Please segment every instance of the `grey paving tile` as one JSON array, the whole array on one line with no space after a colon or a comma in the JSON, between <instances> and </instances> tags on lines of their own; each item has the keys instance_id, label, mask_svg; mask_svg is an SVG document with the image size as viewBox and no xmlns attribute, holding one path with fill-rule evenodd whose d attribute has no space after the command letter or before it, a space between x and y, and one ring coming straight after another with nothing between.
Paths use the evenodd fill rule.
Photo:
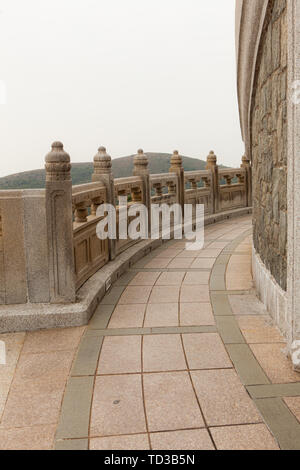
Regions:
<instances>
[{"instance_id":1,"label":"grey paving tile","mask_svg":"<svg viewBox=\"0 0 300 470\"><path fill-rule=\"evenodd\" d=\"M227 294L221 293L211 292L211 302L213 310L215 316L233 316L233 314L228 298Z\"/></svg>"},{"instance_id":2,"label":"grey paving tile","mask_svg":"<svg viewBox=\"0 0 300 470\"><path fill-rule=\"evenodd\" d=\"M296 397L300 396L300 383L291 383L287 384L274 384L268 385L248 386L247 389L251 397L255 399L265 398L288 397Z\"/></svg>"},{"instance_id":3,"label":"grey paving tile","mask_svg":"<svg viewBox=\"0 0 300 470\"><path fill-rule=\"evenodd\" d=\"M213 273L212 274L210 280L210 290L213 291L225 291L226 289L225 279L225 275L217 275Z\"/></svg>"},{"instance_id":4,"label":"grey paving tile","mask_svg":"<svg viewBox=\"0 0 300 470\"><path fill-rule=\"evenodd\" d=\"M224 316L216 316L216 322L218 330L225 344L244 344L245 340L242 334L234 317Z\"/></svg>"},{"instance_id":5,"label":"grey paving tile","mask_svg":"<svg viewBox=\"0 0 300 470\"><path fill-rule=\"evenodd\" d=\"M79 349L78 353L73 365L71 373L72 376L90 376L95 374L96 372L99 355L103 341L103 337L99 336L95 337L89 337L85 336L82 340Z\"/></svg>"},{"instance_id":6,"label":"grey paving tile","mask_svg":"<svg viewBox=\"0 0 300 470\"><path fill-rule=\"evenodd\" d=\"M87 337L120 336L144 335L147 335L151 334L151 328L129 328L127 329L114 329L94 330L90 330L85 333Z\"/></svg>"},{"instance_id":7,"label":"grey paving tile","mask_svg":"<svg viewBox=\"0 0 300 470\"><path fill-rule=\"evenodd\" d=\"M87 438L89 430L89 422L91 405L94 381L94 377L71 377L68 382L62 406L61 414L57 430L56 437L57 440L66 439Z\"/></svg>"},{"instance_id":8,"label":"grey paving tile","mask_svg":"<svg viewBox=\"0 0 300 470\"><path fill-rule=\"evenodd\" d=\"M264 372L247 344L231 344L226 346L228 353L243 384L246 385L269 384L270 382L268 378Z\"/></svg>"},{"instance_id":9,"label":"grey paving tile","mask_svg":"<svg viewBox=\"0 0 300 470\"><path fill-rule=\"evenodd\" d=\"M132 271L128 271L120 277L114 284L114 287L119 287L126 286L132 281L136 274L136 273Z\"/></svg>"},{"instance_id":10,"label":"grey paving tile","mask_svg":"<svg viewBox=\"0 0 300 470\"><path fill-rule=\"evenodd\" d=\"M64 440L56 441L55 446L55 450L60 451L87 451L89 447L88 439L73 439L71 440Z\"/></svg>"},{"instance_id":11,"label":"grey paving tile","mask_svg":"<svg viewBox=\"0 0 300 470\"><path fill-rule=\"evenodd\" d=\"M255 403L262 415L265 421L277 440L282 450L300 450L300 424L284 403L280 398L267 398L263 399L259 399L255 400Z\"/></svg>"},{"instance_id":12,"label":"grey paving tile","mask_svg":"<svg viewBox=\"0 0 300 470\"><path fill-rule=\"evenodd\" d=\"M107 328L108 325L113 312L115 308L115 305L106 305L100 304L97 309L89 324L89 328L92 329L102 329Z\"/></svg>"},{"instance_id":13,"label":"grey paving tile","mask_svg":"<svg viewBox=\"0 0 300 470\"><path fill-rule=\"evenodd\" d=\"M125 286L120 286L116 287L112 287L111 291L107 294L105 296L101 302L100 305L116 305L118 302L122 294L125 289Z\"/></svg>"},{"instance_id":14,"label":"grey paving tile","mask_svg":"<svg viewBox=\"0 0 300 470\"><path fill-rule=\"evenodd\" d=\"M200 333L216 333L217 331L216 327L214 326L200 326L198 327L180 327L158 328L152 328L151 334L179 334Z\"/></svg>"}]
</instances>

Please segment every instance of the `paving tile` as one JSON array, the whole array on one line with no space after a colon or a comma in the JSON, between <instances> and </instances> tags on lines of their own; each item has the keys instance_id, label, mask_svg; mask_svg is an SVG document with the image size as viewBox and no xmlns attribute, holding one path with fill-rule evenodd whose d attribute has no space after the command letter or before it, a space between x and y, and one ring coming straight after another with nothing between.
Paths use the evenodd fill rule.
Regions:
<instances>
[{"instance_id":1,"label":"paving tile","mask_svg":"<svg viewBox=\"0 0 300 470\"><path fill-rule=\"evenodd\" d=\"M237 374L232 370L229 369L225 370L206 370L191 372L192 377L197 395L209 426L218 426L240 424L253 424L262 420L253 403L238 378Z\"/></svg>"},{"instance_id":2,"label":"paving tile","mask_svg":"<svg viewBox=\"0 0 300 470\"><path fill-rule=\"evenodd\" d=\"M119 305L143 304L147 303L152 289L150 286L130 286L125 289L119 301Z\"/></svg>"},{"instance_id":3,"label":"paving tile","mask_svg":"<svg viewBox=\"0 0 300 470\"><path fill-rule=\"evenodd\" d=\"M167 304L148 304L146 312L144 327L161 327L178 326L179 321L179 317L178 310L179 310L178 303L169 303Z\"/></svg>"},{"instance_id":4,"label":"paving tile","mask_svg":"<svg viewBox=\"0 0 300 470\"><path fill-rule=\"evenodd\" d=\"M195 259L201 254L202 250L185 250L178 254L176 258L177 259Z\"/></svg>"},{"instance_id":5,"label":"paving tile","mask_svg":"<svg viewBox=\"0 0 300 470\"><path fill-rule=\"evenodd\" d=\"M103 337L91 337L85 336L81 341L79 349L72 368L71 375L74 376L85 376L94 375L96 372L98 360L103 341Z\"/></svg>"},{"instance_id":6,"label":"paving tile","mask_svg":"<svg viewBox=\"0 0 300 470\"><path fill-rule=\"evenodd\" d=\"M255 400L256 405L260 411L266 423L271 430L277 441L282 451L283 450L299 450L300 446L300 427L299 423L283 401L279 398L267 398Z\"/></svg>"},{"instance_id":7,"label":"paving tile","mask_svg":"<svg viewBox=\"0 0 300 470\"><path fill-rule=\"evenodd\" d=\"M168 264L168 268L177 269L186 269L190 268L193 262L193 259L185 258L177 258L173 260Z\"/></svg>"},{"instance_id":8,"label":"paving tile","mask_svg":"<svg viewBox=\"0 0 300 470\"><path fill-rule=\"evenodd\" d=\"M144 387L146 410L150 432L179 430L205 427L200 411L191 383L189 376L187 372L175 372L162 374L158 373L154 374L146 374L144 377Z\"/></svg>"},{"instance_id":9,"label":"paving tile","mask_svg":"<svg viewBox=\"0 0 300 470\"><path fill-rule=\"evenodd\" d=\"M183 284L186 285L196 286L201 285L208 285L210 276L210 272L188 272L184 280Z\"/></svg>"},{"instance_id":10,"label":"paving tile","mask_svg":"<svg viewBox=\"0 0 300 470\"><path fill-rule=\"evenodd\" d=\"M293 370L292 364L290 358L287 357L284 351L284 344L254 344L250 346L255 356L268 377L272 383L290 383L299 381L299 374Z\"/></svg>"},{"instance_id":11,"label":"paving tile","mask_svg":"<svg viewBox=\"0 0 300 470\"><path fill-rule=\"evenodd\" d=\"M179 287L177 287L171 286L167 288L160 286L155 286L152 291L149 301L150 304L172 303L175 303L179 301L179 294L180 290Z\"/></svg>"},{"instance_id":12,"label":"paving tile","mask_svg":"<svg viewBox=\"0 0 300 470\"><path fill-rule=\"evenodd\" d=\"M198 258L217 258L220 254L222 250L223 249L210 249L210 247L209 247L201 252L198 256Z\"/></svg>"},{"instance_id":13,"label":"paving tile","mask_svg":"<svg viewBox=\"0 0 300 470\"><path fill-rule=\"evenodd\" d=\"M253 399L267 398L286 397L300 397L300 382L296 383L284 384L275 384L265 385L251 386L247 387L248 392Z\"/></svg>"},{"instance_id":14,"label":"paving tile","mask_svg":"<svg viewBox=\"0 0 300 470\"><path fill-rule=\"evenodd\" d=\"M97 374L100 375L121 374L126 373L141 373L141 336L115 336L113 337L105 337L101 351Z\"/></svg>"},{"instance_id":15,"label":"paving tile","mask_svg":"<svg viewBox=\"0 0 300 470\"><path fill-rule=\"evenodd\" d=\"M72 439L70 440L62 440L56 441L55 446L55 450L58 451L87 451L89 446L88 439Z\"/></svg>"},{"instance_id":16,"label":"paving tile","mask_svg":"<svg viewBox=\"0 0 300 470\"><path fill-rule=\"evenodd\" d=\"M267 312L264 306L254 294L248 295L228 295L229 301L234 315L266 315Z\"/></svg>"},{"instance_id":17,"label":"paving tile","mask_svg":"<svg viewBox=\"0 0 300 470\"><path fill-rule=\"evenodd\" d=\"M300 423L300 397L287 397L283 399L291 411L295 416L298 420Z\"/></svg>"},{"instance_id":18,"label":"paving tile","mask_svg":"<svg viewBox=\"0 0 300 470\"><path fill-rule=\"evenodd\" d=\"M172 258L154 258L156 259L152 259L149 263L147 263L145 267L147 268L162 269L167 268L167 267L172 260Z\"/></svg>"},{"instance_id":19,"label":"paving tile","mask_svg":"<svg viewBox=\"0 0 300 470\"><path fill-rule=\"evenodd\" d=\"M146 304L134 304L130 305L118 305L115 309L111 318L108 328L112 329L129 328L139 328L143 326L144 316L145 316Z\"/></svg>"},{"instance_id":20,"label":"paving tile","mask_svg":"<svg viewBox=\"0 0 300 470\"><path fill-rule=\"evenodd\" d=\"M203 303L200 302L196 303L180 303L180 326L188 326L215 325L215 322L210 303Z\"/></svg>"},{"instance_id":21,"label":"paving tile","mask_svg":"<svg viewBox=\"0 0 300 470\"><path fill-rule=\"evenodd\" d=\"M55 424L57 421L65 385L72 363L74 352L59 351L55 353L46 353L21 355L1 422L0 428L26 427L50 424Z\"/></svg>"},{"instance_id":22,"label":"paving tile","mask_svg":"<svg viewBox=\"0 0 300 470\"><path fill-rule=\"evenodd\" d=\"M66 389L63 402L58 426L56 434L56 439L67 439L86 438L88 437L90 413L94 381L94 377L74 377L69 379Z\"/></svg>"},{"instance_id":23,"label":"paving tile","mask_svg":"<svg viewBox=\"0 0 300 470\"><path fill-rule=\"evenodd\" d=\"M271 324L271 318L268 316L238 316L237 319L241 330L248 344L249 343L285 343L285 341L278 328L277 328Z\"/></svg>"},{"instance_id":24,"label":"paving tile","mask_svg":"<svg viewBox=\"0 0 300 470\"><path fill-rule=\"evenodd\" d=\"M214 242L209 245L209 249L223 250L228 244L229 243L222 241L224 242L217 241L215 242Z\"/></svg>"},{"instance_id":25,"label":"paving tile","mask_svg":"<svg viewBox=\"0 0 300 470\"><path fill-rule=\"evenodd\" d=\"M198 370L203 369L215 369L232 368L232 364L221 340L219 335L215 333L210 334L193 334L183 335L183 342L188 363L190 369Z\"/></svg>"},{"instance_id":26,"label":"paving tile","mask_svg":"<svg viewBox=\"0 0 300 470\"><path fill-rule=\"evenodd\" d=\"M119 451L129 451L148 450L150 449L149 442L147 434L137 434L139 435L120 436L116 436L101 438L94 438L90 440L90 450Z\"/></svg>"},{"instance_id":27,"label":"paving tile","mask_svg":"<svg viewBox=\"0 0 300 470\"><path fill-rule=\"evenodd\" d=\"M270 382L268 378L259 364L250 348L247 344L227 344L227 350L241 381L245 385L269 384Z\"/></svg>"},{"instance_id":28,"label":"paving tile","mask_svg":"<svg viewBox=\"0 0 300 470\"><path fill-rule=\"evenodd\" d=\"M55 425L49 426L38 426L22 428L18 428L6 429L4 430L0 429L0 450L27 450L25 451L34 450L51 450L53 446L54 437L55 433Z\"/></svg>"},{"instance_id":29,"label":"paving tile","mask_svg":"<svg viewBox=\"0 0 300 470\"><path fill-rule=\"evenodd\" d=\"M180 335L153 335L151 336L145 336L143 342L143 366L144 372L153 372L168 371L185 370L187 367L185 359Z\"/></svg>"},{"instance_id":30,"label":"paving tile","mask_svg":"<svg viewBox=\"0 0 300 470\"><path fill-rule=\"evenodd\" d=\"M181 249L172 248L168 248L164 250L159 254L160 258L174 258L176 257L184 251Z\"/></svg>"},{"instance_id":31,"label":"paving tile","mask_svg":"<svg viewBox=\"0 0 300 470\"><path fill-rule=\"evenodd\" d=\"M211 269L213 266L216 260L215 258L198 258L192 263L191 268L194 269L200 268L205 269Z\"/></svg>"},{"instance_id":32,"label":"paving tile","mask_svg":"<svg viewBox=\"0 0 300 470\"><path fill-rule=\"evenodd\" d=\"M225 294L220 293L216 292L212 292L210 293L211 297L211 301L213 309L214 315L217 316L232 316L232 312L231 307L228 300L228 296Z\"/></svg>"},{"instance_id":33,"label":"paving tile","mask_svg":"<svg viewBox=\"0 0 300 470\"><path fill-rule=\"evenodd\" d=\"M166 273L162 273L160 277L156 283L156 286L180 286L182 283L185 276L185 272L164 272Z\"/></svg>"},{"instance_id":34,"label":"paving tile","mask_svg":"<svg viewBox=\"0 0 300 470\"><path fill-rule=\"evenodd\" d=\"M256 425L233 426L229 426L217 428L211 428L210 430L218 450L245 450L254 451L252 450L261 451L280 450L276 441L264 424L254 424Z\"/></svg>"},{"instance_id":35,"label":"paving tile","mask_svg":"<svg viewBox=\"0 0 300 470\"><path fill-rule=\"evenodd\" d=\"M112 287L112 288L109 293L106 294L100 304L101 305L116 305L125 289L125 286L115 286L117 287Z\"/></svg>"},{"instance_id":36,"label":"paving tile","mask_svg":"<svg viewBox=\"0 0 300 470\"><path fill-rule=\"evenodd\" d=\"M89 323L89 328L92 329L100 329L107 328L108 325L112 314L115 308L115 305L99 305L95 313Z\"/></svg>"},{"instance_id":37,"label":"paving tile","mask_svg":"<svg viewBox=\"0 0 300 470\"><path fill-rule=\"evenodd\" d=\"M44 352L55 351L72 350L77 348L80 340L84 332L85 327L76 327L78 328L61 329L49 330L45 330L33 332L28 332L26 336L22 352L22 354L33 353L40 353Z\"/></svg>"},{"instance_id":38,"label":"paving tile","mask_svg":"<svg viewBox=\"0 0 300 470\"><path fill-rule=\"evenodd\" d=\"M115 287L127 286L132 280L135 276L136 275L134 272L128 271L122 275L114 284Z\"/></svg>"},{"instance_id":39,"label":"paving tile","mask_svg":"<svg viewBox=\"0 0 300 470\"><path fill-rule=\"evenodd\" d=\"M210 302L210 299L209 290L208 286L190 286L184 285L181 289L180 301L181 303Z\"/></svg>"},{"instance_id":40,"label":"paving tile","mask_svg":"<svg viewBox=\"0 0 300 470\"><path fill-rule=\"evenodd\" d=\"M136 275L129 285L132 286L152 286L155 284L161 273L159 272L141 272L137 274Z\"/></svg>"},{"instance_id":41,"label":"paving tile","mask_svg":"<svg viewBox=\"0 0 300 470\"><path fill-rule=\"evenodd\" d=\"M214 446L206 429L197 429L195 430L175 431L171 432L159 433L154 433L150 435L153 450L171 450L175 451L180 450L182 451L187 450L214 450Z\"/></svg>"},{"instance_id":42,"label":"paving tile","mask_svg":"<svg viewBox=\"0 0 300 470\"><path fill-rule=\"evenodd\" d=\"M225 344L244 344L245 340L234 317L226 316L216 316L216 324L220 335L221 335L222 339Z\"/></svg>"},{"instance_id":43,"label":"paving tile","mask_svg":"<svg viewBox=\"0 0 300 470\"><path fill-rule=\"evenodd\" d=\"M123 435L146 432L146 427L143 403L142 394L141 375L124 375L122 376L113 376L97 377L96 379L92 409L90 433L92 437L118 435Z\"/></svg>"},{"instance_id":44,"label":"paving tile","mask_svg":"<svg viewBox=\"0 0 300 470\"><path fill-rule=\"evenodd\" d=\"M15 333L13 334L0 334L0 341L3 341L5 343L6 353L6 365L0 365L0 380L6 373L11 371L8 369L12 366L16 366L26 335L26 333Z\"/></svg>"}]
</instances>

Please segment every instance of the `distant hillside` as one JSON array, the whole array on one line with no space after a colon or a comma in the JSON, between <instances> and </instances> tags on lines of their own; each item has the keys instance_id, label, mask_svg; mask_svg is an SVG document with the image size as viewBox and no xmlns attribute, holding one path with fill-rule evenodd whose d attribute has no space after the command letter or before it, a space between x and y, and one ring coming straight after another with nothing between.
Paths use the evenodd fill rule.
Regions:
<instances>
[{"instance_id":1,"label":"distant hillside","mask_svg":"<svg viewBox=\"0 0 300 470\"><path fill-rule=\"evenodd\" d=\"M45 184L45 170L33 170L0 178L0 189L25 189L44 188ZM170 167L171 154L157 153L147 153L149 164L150 173L155 174L168 172ZM91 177L93 170L93 163L72 163L72 180L74 185L79 184L87 183L91 181ZM113 168L113 173L115 178L132 176L133 170L133 156L119 158L112 160ZM206 166L206 162L198 159L187 157L183 157L183 164L185 171L203 170Z\"/></svg>"}]
</instances>

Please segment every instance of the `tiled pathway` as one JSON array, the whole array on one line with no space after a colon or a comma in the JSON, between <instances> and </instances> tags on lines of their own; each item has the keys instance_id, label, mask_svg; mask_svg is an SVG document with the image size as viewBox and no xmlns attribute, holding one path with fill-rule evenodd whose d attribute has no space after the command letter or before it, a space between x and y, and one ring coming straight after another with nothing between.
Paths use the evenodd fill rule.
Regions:
<instances>
[{"instance_id":1,"label":"tiled pathway","mask_svg":"<svg viewBox=\"0 0 300 470\"><path fill-rule=\"evenodd\" d=\"M253 292L251 272L251 218L245 217L207 227L204 250L197 252L185 251L185 242L175 241L169 242L135 265L116 283L104 299L87 328L80 328L0 336L8 345L8 364L0 367L0 449L103 449L108 450L169 449L173 450L220 449L300 449L300 376L293 371L289 360L284 353L285 342Z\"/></svg>"}]
</instances>

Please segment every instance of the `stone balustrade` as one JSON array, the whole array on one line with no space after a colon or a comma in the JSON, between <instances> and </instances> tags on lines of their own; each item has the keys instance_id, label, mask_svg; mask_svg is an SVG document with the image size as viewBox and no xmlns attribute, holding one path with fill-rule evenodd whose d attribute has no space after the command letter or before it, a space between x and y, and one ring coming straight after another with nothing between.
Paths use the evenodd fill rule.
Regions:
<instances>
[{"instance_id":1,"label":"stone balustrade","mask_svg":"<svg viewBox=\"0 0 300 470\"><path fill-rule=\"evenodd\" d=\"M128 226L134 216L127 217L126 211L134 204L144 204L148 209L148 227L151 234L151 204L180 204L184 216L184 204L204 204L206 217L211 217L227 211L251 207L251 166L245 156L240 169L218 169L217 158L213 151L208 156L206 170L184 172L182 158L177 150L173 153L169 173L149 175L147 155L140 149L134 159L133 177L113 179L111 158L104 147L100 147L94 158L94 170L91 183L72 186L70 156L64 151L63 144L55 142L46 158L46 186L44 190L32 190L0 191L0 304L5 305L28 304L66 304L76 302L77 292L85 282L105 265L126 250L140 241L131 239L101 240L97 237L96 227L101 219L97 214L98 207L105 202L115 206L117 215L117 236L121 219L125 214ZM123 208L120 207L121 196Z\"/></svg>"}]
</instances>

